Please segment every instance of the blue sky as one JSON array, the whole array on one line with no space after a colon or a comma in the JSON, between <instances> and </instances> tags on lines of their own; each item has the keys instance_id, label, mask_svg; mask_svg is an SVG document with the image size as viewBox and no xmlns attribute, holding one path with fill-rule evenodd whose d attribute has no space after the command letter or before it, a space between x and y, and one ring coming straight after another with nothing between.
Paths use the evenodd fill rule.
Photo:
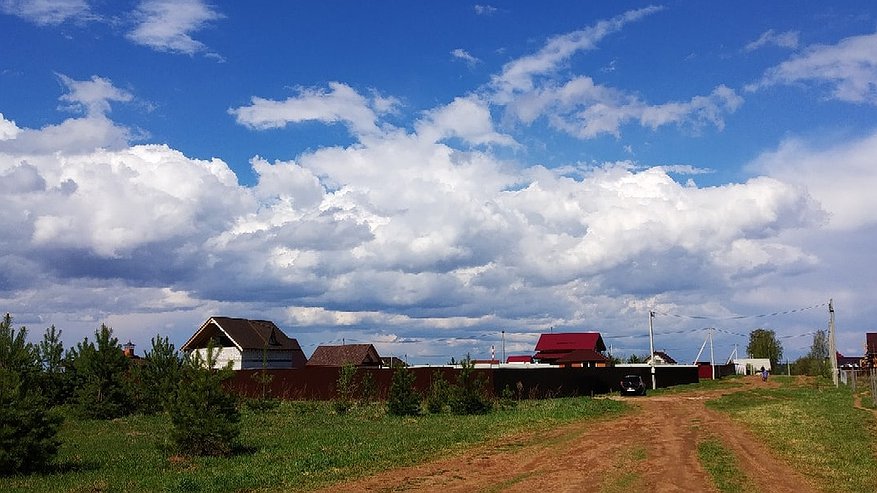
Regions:
<instances>
[{"instance_id":1,"label":"blue sky","mask_svg":"<svg viewBox=\"0 0 877 493\"><path fill-rule=\"evenodd\" d=\"M529 351L543 330L600 330L618 355L646 352L647 310L656 309L657 348L692 360L711 325L722 359L756 327L775 329L792 359L808 349L811 331L826 327L828 298L838 306L839 349L857 355L874 316L872 246L877 238L877 169L877 17L871 2L797 2L794 7L767 2L552 2L548 3L282 2L262 3L179 1L0 0L0 175L7 193L0 221L0 305L37 336L50 323L62 329L68 346L105 322L143 349L157 331L179 345L210 315L270 318L300 340L308 354L317 344L347 341L375 343L383 355L402 355L418 363L439 363L468 353L485 358L504 332L507 353Z\"/></svg>"}]
</instances>

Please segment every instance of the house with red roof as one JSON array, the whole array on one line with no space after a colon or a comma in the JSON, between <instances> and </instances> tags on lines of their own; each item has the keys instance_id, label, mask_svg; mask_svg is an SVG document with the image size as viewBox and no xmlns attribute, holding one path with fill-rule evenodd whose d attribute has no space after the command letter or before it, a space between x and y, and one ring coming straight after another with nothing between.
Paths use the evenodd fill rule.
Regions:
<instances>
[{"instance_id":1,"label":"house with red roof","mask_svg":"<svg viewBox=\"0 0 877 493\"><path fill-rule=\"evenodd\" d=\"M208 345L213 347L216 367L223 367L230 363L233 370L260 369L286 369L303 367L307 360L297 340L289 337L271 321L224 317L217 316L209 318L180 349L187 354L199 353L205 361Z\"/></svg>"},{"instance_id":2,"label":"house with red roof","mask_svg":"<svg viewBox=\"0 0 877 493\"><path fill-rule=\"evenodd\" d=\"M536 353L532 359L537 362L569 367L602 367L609 366L609 359L603 354L606 350L601 334L596 332L583 332L579 333L557 333L541 334L536 346Z\"/></svg>"}]
</instances>

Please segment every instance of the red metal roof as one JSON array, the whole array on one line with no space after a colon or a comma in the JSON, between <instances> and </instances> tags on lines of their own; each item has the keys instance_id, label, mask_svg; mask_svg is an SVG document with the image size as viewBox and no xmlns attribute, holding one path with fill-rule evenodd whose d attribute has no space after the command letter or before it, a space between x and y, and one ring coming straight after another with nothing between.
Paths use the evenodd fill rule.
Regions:
<instances>
[{"instance_id":1,"label":"red metal roof","mask_svg":"<svg viewBox=\"0 0 877 493\"><path fill-rule=\"evenodd\" d=\"M513 355L507 357L506 363L531 363L533 360L533 356L523 355Z\"/></svg>"},{"instance_id":2,"label":"red metal roof","mask_svg":"<svg viewBox=\"0 0 877 493\"><path fill-rule=\"evenodd\" d=\"M535 348L537 352L571 352L577 350L582 350L605 351L606 347L599 332L582 332L580 333L556 333L542 334L539 339Z\"/></svg>"},{"instance_id":3,"label":"red metal roof","mask_svg":"<svg viewBox=\"0 0 877 493\"><path fill-rule=\"evenodd\" d=\"M608 358L601 354L591 349L581 349L570 352L554 361L559 364L569 364L591 362L604 362L608 361Z\"/></svg>"}]
</instances>

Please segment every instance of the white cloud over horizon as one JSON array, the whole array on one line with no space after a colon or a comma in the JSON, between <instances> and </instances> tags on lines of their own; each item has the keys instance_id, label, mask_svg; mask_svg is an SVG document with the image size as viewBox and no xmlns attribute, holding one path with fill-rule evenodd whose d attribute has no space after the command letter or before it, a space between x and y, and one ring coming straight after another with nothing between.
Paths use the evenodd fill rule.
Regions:
<instances>
[{"instance_id":1,"label":"white cloud over horizon","mask_svg":"<svg viewBox=\"0 0 877 493\"><path fill-rule=\"evenodd\" d=\"M774 178L756 177L743 183L701 188L677 183L666 173L675 170L622 163L602 163L573 177L539 166L523 166L498 160L490 151L452 147L426 135L448 136L442 111L480 111L470 99L422 115L415 134L397 130L356 145L316 149L286 163L254 158L251 166L260 179L253 187L242 186L224 161L192 159L165 145L129 145L112 150L81 136L95 147L86 152L72 134L69 149L36 145L52 127L36 130L14 126L0 143L0 177L17 185L0 222L15 234L3 239L3 265L9 269L0 301L19 313L38 299L46 313L64 312L67 301L63 286L91 296L100 313L180 312L187 318L220 307L254 303L290 324L377 326L407 337L421 335L428 327L458 338L473 328L496 324L525 331L580 324L594 315L593 302L612 292L611 301L602 308L627 313L632 297L667 299L702 288L705 299L741 283L755 283L769 272L814 269L819 259L782 238L786 232L821 228L821 208L802 188ZM476 147L480 136L499 135L478 126L453 130ZM679 261L692 276L709 276L712 287L679 280ZM67 122L73 129L91 121L111 122L99 111ZM27 279L42 279L56 286L43 297ZM99 98L78 96L72 80L66 98L87 101L101 109ZM370 117L358 128L371 133L375 127ZM106 283L116 295L102 299ZM31 148L15 144L23 137Z\"/></svg>"}]
</instances>

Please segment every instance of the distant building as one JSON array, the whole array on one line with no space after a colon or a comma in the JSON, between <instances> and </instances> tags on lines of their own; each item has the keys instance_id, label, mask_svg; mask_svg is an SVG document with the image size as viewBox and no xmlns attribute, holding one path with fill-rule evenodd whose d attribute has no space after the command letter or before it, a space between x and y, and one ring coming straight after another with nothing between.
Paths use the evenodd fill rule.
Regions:
<instances>
[{"instance_id":1,"label":"distant building","mask_svg":"<svg viewBox=\"0 0 877 493\"><path fill-rule=\"evenodd\" d=\"M678 364L676 360L669 356L666 352L660 351L654 351L654 365L674 365ZM651 365L652 356L650 354L646 361L646 363Z\"/></svg>"},{"instance_id":2,"label":"distant building","mask_svg":"<svg viewBox=\"0 0 877 493\"><path fill-rule=\"evenodd\" d=\"M347 344L349 345L332 346L326 345L318 346L310 358L307 362L307 366L324 366L339 367L347 365L352 365L356 367L375 367L379 368L383 366L382 360L375 348L372 344Z\"/></svg>"},{"instance_id":3,"label":"distant building","mask_svg":"<svg viewBox=\"0 0 877 493\"><path fill-rule=\"evenodd\" d=\"M735 359L733 362L735 366L736 373L739 375L753 375L758 373L763 368L769 371L772 371L770 359L766 358L742 358L740 359Z\"/></svg>"},{"instance_id":4,"label":"distant building","mask_svg":"<svg viewBox=\"0 0 877 493\"><path fill-rule=\"evenodd\" d=\"M533 363L533 356L525 355L511 355L507 357L506 362L508 364L529 364Z\"/></svg>"},{"instance_id":5,"label":"distant building","mask_svg":"<svg viewBox=\"0 0 877 493\"><path fill-rule=\"evenodd\" d=\"M541 334L536 346L536 353L532 359L537 362L569 367L586 367L609 366L609 359L602 353L607 350L599 332L584 332L580 333L557 333Z\"/></svg>"},{"instance_id":6,"label":"distant building","mask_svg":"<svg viewBox=\"0 0 877 493\"><path fill-rule=\"evenodd\" d=\"M855 356L853 357L845 356L839 352L836 352L837 364L839 368L848 369L859 368L864 357Z\"/></svg>"},{"instance_id":7,"label":"distant building","mask_svg":"<svg viewBox=\"0 0 877 493\"><path fill-rule=\"evenodd\" d=\"M302 368L307 360L297 340L290 338L271 321L223 317L210 317L180 349L186 353L199 353L206 360L208 345L212 343L217 367L225 367L230 361L234 370L267 368L272 369Z\"/></svg>"}]
</instances>

